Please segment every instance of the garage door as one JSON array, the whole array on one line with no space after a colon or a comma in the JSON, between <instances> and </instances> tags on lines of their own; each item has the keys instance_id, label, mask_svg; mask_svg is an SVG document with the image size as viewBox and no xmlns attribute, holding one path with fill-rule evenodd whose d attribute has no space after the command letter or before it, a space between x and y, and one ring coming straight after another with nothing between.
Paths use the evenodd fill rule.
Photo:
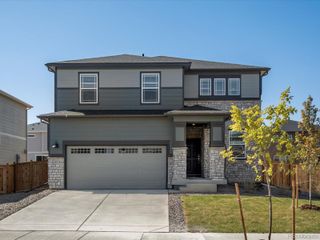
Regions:
<instances>
[{"instance_id":1,"label":"garage door","mask_svg":"<svg viewBox=\"0 0 320 240\"><path fill-rule=\"evenodd\" d=\"M67 189L161 189L166 188L166 146L67 146L67 159L66 163L67 171Z\"/></svg>"}]
</instances>

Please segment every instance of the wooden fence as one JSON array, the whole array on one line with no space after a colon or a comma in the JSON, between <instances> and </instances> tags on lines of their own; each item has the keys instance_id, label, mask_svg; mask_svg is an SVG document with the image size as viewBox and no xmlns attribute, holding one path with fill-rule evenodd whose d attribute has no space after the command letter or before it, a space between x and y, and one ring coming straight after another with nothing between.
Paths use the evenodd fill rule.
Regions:
<instances>
[{"instance_id":1,"label":"wooden fence","mask_svg":"<svg viewBox=\"0 0 320 240\"><path fill-rule=\"evenodd\" d=\"M274 173L273 177L271 181L271 185L283 188L290 189L291 189L291 180L292 178L290 174L288 174L288 171L293 169L294 166L289 164L284 164L282 168L281 169L280 163L273 163L273 173ZM303 192L308 192L309 181L309 177L307 171L302 169L300 165L298 168L298 178L299 190ZM313 174L312 179L312 192L320 194L320 170L319 170ZM263 182L266 182L265 178Z\"/></svg>"},{"instance_id":2,"label":"wooden fence","mask_svg":"<svg viewBox=\"0 0 320 240\"><path fill-rule=\"evenodd\" d=\"M38 187L47 183L48 181L48 161L40 161L34 162L30 161L32 162L27 162L15 164L0 165L0 193L10 193L15 192L28 191Z\"/></svg>"}]
</instances>

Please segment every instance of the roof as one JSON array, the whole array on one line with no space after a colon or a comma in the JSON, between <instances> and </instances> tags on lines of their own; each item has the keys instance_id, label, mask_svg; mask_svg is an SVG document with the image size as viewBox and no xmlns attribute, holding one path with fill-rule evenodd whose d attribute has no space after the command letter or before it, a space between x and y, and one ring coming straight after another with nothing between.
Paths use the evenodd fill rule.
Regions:
<instances>
[{"instance_id":1,"label":"roof","mask_svg":"<svg viewBox=\"0 0 320 240\"><path fill-rule=\"evenodd\" d=\"M24 106L28 109L32 108L33 107L29 104L13 96L8 93L3 91L0 88L0 95L1 95L10 99L11 100Z\"/></svg>"},{"instance_id":2,"label":"roof","mask_svg":"<svg viewBox=\"0 0 320 240\"><path fill-rule=\"evenodd\" d=\"M301 131L299 127L298 126L299 122L298 121L290 120L281 128L285 131L288 132L299 132Z\"/></svg>"},{"instance_id":3,"label":"roof","mask_svg":"<svg viewBox=\"0 0 320 240\"><path fill-rule=\"evenodd\" d=\"M191 70L257 70L262 71L266 74L271 68L259 66L246 65L230 63L210 61L193 59L164 56L156 56L152 57L135 55L125 54L120 54L122 55L117 55L101 57L91 58L87 58L75 60L62 61L47 63L46 66L50 69L54 70L55 67L62 66L67 67L65 66L96 65L104 65L143 64L158 64L167 65L174 64L183 66Z\"/></svg>"},{"instance_id":4,"label":"roof","mask_svg":"<svg viewBox=\"0 0 320 240\"><path fill-rule=\"evenodd\" d=\"M195 115L193 114L202 115L229 115L229 112L223 111L216 109L197 105L189 107L185 106L178 110L76 110L60 111L49 113L39 115L38 118L47 121L49 118L58 117L68 118L73 117L105 117L128 116L153 116L176 115Z\"/></svg>"},{"instance_id":5,"label":"roof","mask_svg":"<svg viewBox=\"0 0 320 240\"><path fill-rule=\"evenodd\" d=\"M148 116L161 115L165 115L163 114L167 112L170 110L70 110L66 111L60 111L49 113L39 115L38 118L45 120L52 117L66 117L64 118L73 117L78 117L101 116L105 117L110 116L108 117L123 116Z\"/></svg>"},{"instance_id":6,"label":"roof","mask_svg":"<svg viewBox=\"0 0 320 240\"><path fill-rule=\"evenodd\" d=\"M37 123L28 124L28 132L47 132L47 126L46 124L41 122L37 122Z\"/></svg>"},{"instance_id":7,"label":"roof","mask_svg":"<svg viewBox=\"0 0 320 240\"><path fill-rule=\"evenodd\" d=\"M230 112L213 108L203 106L199 105L195 105L191 106L184 106L183 108L176 110L169 111L165 114L168 115L218 115L229 116L230 114Z\"/></svg>"}]
</instances>

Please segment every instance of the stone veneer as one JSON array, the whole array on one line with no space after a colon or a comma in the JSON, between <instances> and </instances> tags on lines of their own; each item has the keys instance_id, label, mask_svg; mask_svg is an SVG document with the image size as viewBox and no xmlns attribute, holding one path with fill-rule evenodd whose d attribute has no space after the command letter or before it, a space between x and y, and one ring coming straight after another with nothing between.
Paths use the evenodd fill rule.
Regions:
<instances>
[{"instance_id":1,"label":"stone veneer","mask_svg":"<svg viewBox=\"0 0 320 240\"><path fill-rule=\"evenodd\" d=\"M208 128L204 128L203 131L203 144L202 142L203 150L203 172L204 178L207 178L207 180L210 176L210 153L209 149L210 145L210 129Z\"/></svg>"},{"instance_id":2,"label":"stone veneer","mask_svg":"<svg viewBox=\"0 0 320 240\"><path fill-rule=\"evenodd\" d=\"M170 156L168 159L168 187L172 186L173 185L184 185L186 182L187 160L186 162L187 156L187 148L185 147L173 147L172 149L173 153L171 158Z\"/></svg>"},{"instance_id":3,"label":"stone veneer","mask_svg":"<svg viewBox=\"0 0 320 240\"><path fill-rule=\"evenodd\" d=\"M64 158L62 157L49 157L48 162L48 180L49 188L54 189L63 189L64 187Z\"/></svg>"},{"instance_id":4,"label":"stone veneer","mask_svg":"<svg viewBox=\"0 0 320 240\"><path fill-rule=\"evenodd\" d=\"M251 182L255 181L256 174L255 173L250 166L247 165L245 160L237 160L234 164L226 161L224 168L225 166L225 176L230 183L237 182ZM242 109L256 105L261 105L261 100L222 100L218 101L212 100L191 100L189 101L185 101L183 105L189 106L196 105L200 105L217 109L229 111L232 105L235 105ZM221 163L225 161L217 161L213 160L213 165L210 163L209 178L214 178L214 175L220 176L218 173L221 173L222 165ZM229 129L230 121L227 121L225 127L225 143L226 147L229 147ZM214 159L214 158L218 157L217 150L212 150L210 147L210 155L211 155L210 159ZM221 170L215 171L215 164L219 164L217 166ZM204 160L206 165L206 153L206 149L205 151ZM208 176L205 170L205 177ZM218 151L221 151L225 148L222 148Z\"/></svg>"}]
</instances>

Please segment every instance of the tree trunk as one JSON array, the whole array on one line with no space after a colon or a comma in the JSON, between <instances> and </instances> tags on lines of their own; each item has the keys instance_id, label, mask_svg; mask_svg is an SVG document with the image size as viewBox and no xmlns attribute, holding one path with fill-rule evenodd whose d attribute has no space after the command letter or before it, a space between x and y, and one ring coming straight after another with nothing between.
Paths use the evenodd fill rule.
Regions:
<instances>
[{"instance_id":1,"label":"tree trunk","mask_svg":"<svg viewBox=\"0 0 320 240\"><path fill-rule=\"evenodd\" d=\"M309 173L309 204L311 208L312 202L312 175L310 170Z\"/></svg>"},{"instance_id":2,"label":"tree trunk","mask_svg":"<svg viewBox=\"0 0 320 240\"><path fill-rule=\"evenodd\" d=\"M268 240L271 240L272 228L272 202L271 187L270 183L271 181L269 176L267 174L267 186L268 192L269 208L269 225Z\"/></svg>"}]
</instances>

